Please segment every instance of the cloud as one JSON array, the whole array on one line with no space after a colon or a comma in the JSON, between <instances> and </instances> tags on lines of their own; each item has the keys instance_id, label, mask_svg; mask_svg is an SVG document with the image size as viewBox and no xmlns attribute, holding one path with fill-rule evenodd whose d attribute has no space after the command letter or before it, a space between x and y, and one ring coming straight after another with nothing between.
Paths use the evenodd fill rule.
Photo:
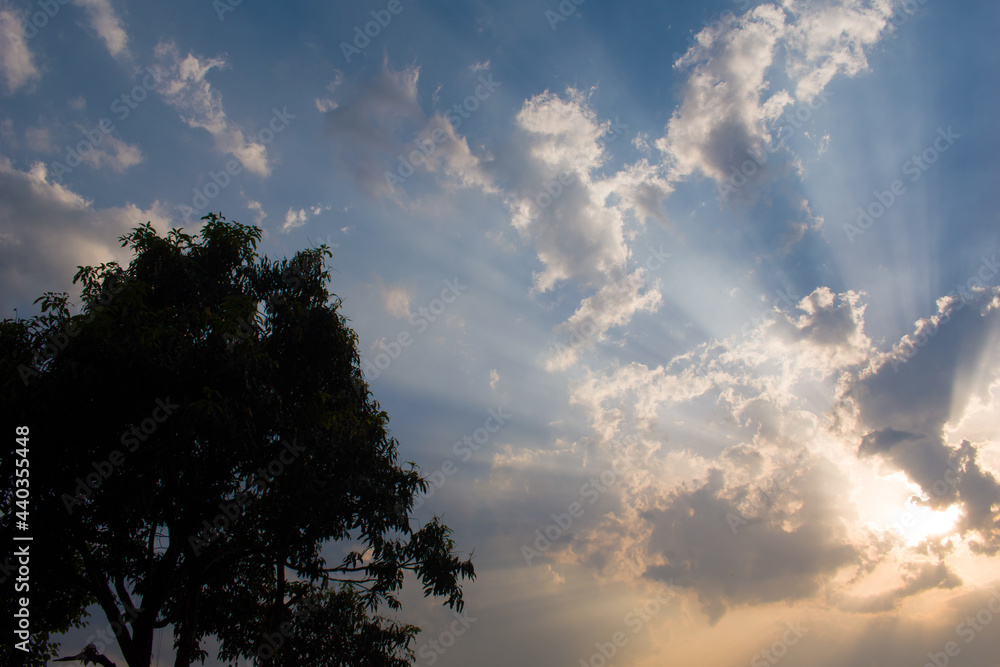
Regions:
<instances>
[{"instance_id":1,"label":"cloud","mask_svg":"<svg viewBox=\"0 0 1000 667\"><path fill-rule=\"evenodd\" d=\"M515 118L518 133L498 149L499 153L473 154L458 130L461 120L449 110L426 115L417 100L419 68L413 67L394 72L386 64L377 76L352 90L344 91L325 118L337 161L369 195L390 198L402 203L430 177L446 189L463 188L498 194L505 200L515 230L533 243L543 267L535 276L534 292L547 292L566 280L596 292L582 305L575 319L595 318L601 335L611 327L626 324L636 312L655 309L660 299L657 289L644 284L644 272L627 271L629 252L623 228L632 215L641 226L648 217L665 221L661 203L671 190L655 165L644 159L603 177L596 173L607 166L605 149L612 122L599 122L582 93L570 88L564 97L546 91L527 100ZM560 369L576 362L577 350L552 362ZM570 330L573 320L561 328Z\"/></svg>"},{"instance_id":2,"label":"cloud","mask_svg":"<svg viewBox=\"0 0 1000 667\"><path fill-rule=\"evenodd\" d=\"M337 108L339 104L333 100L328 98L315 98L314 102L318 111L324 114ZM325 87L329 92L334 93L344 81L344 77L342 71L336 70L334 79Z\"/></svg>"},{"instance_id":3,"label":"cloud","mask_svg":"<svg viewBox=\"0 0 1000 667\"><path fill-rule=\"evenodd\" d=\"M961 437L962 433L948 425L959 420L974 396L982 396L990 390L982 369L996 369L1000 363L996 342L1000 333L1000 313L996 306L1000 288L981 289L967 298L954 295L938 300L936 314L916 322L915 330L878 359L845 393L845 400L855 406L861 427L867 430L859 446L859 455L877 458L904 472L923 491L922 503L939 510L958 503L963 513L956 532L961 535L970 534L970 548L977 553L1000 554L1000 485L994 475L982 468L978 460L981 445L964 438L955 446L944 441L946 432Z\"/></svg>"},{"instance_id":4,"label":"cloud","mask_svg":"<svg viewBox=\"0 0 1000 667\"><path fill-rule=\"evenodd\" d=\"M981 463L982 446L967 439L948 445L942 434L962 438L961 418L974 395L988 401L1000 371L1000 324L993 293L982 289L977 302L959 310L955 297L939 302L946 323L920 338L918 354L907 353L897 374L890 363L900 355L898 345L884 353L864 333L865 306L859 294L820 287L793 306L725 340L711 340L653 369L637 362L605 372L590 371L571 384L572 403L586 410L596 442L579 441L574 447L586 448L588 469L594 470L625 454L635 462L609 492L599 520L575 526L557 561L585 565L604 576L628 581L669 579L696 592L702 610L713 623L734 609L805 600L817 605L832 600L845 612L864 613L892 610L905 598L963 585L949 559L961 549L977 557L995 556L1000 535L1000 484ZM910 500L935 511L957 504L961 509L954 529L909 545L878 518L901 512ZM886 590L882 582L895 571L904 573L899 585ZM901 469L912 484L891 482Z\"/></svg>"},{"instance_id":5,"label":"cloud","mask_svg":"<svg viewBox=\"0 0 1000 667\"><path fill-rule=\"evenodd\" d=\"M305 224L307 217L304 209L300 209L297 211L292 208L290 208L286 214L283 224L280 231L283 233L287 233L293 229L303 226Z\"/></svg>"},{"instance_id":6,"label":"cloud","mask_svg":"<svg viewBox=\"0 0 1000 667\"><path fill-rule=\"evenodd\" d=\"M379 282L379 290L383 305L387 313L394 317L404 319L410 317L410 306L411 294L403 285L384 285Z\"/></svg>"},{"instance_id":7,"label":"cloud","mask_svg":"<svg viewBox=\"0 0 1000 667\"><path fill-rule=\"evenodd\" d=\"M337 103L330 99L326 98L315 98L314 101L316 108L320 113L326 113L335 109L339 106Z\"/></svg>"},{"instance_id":8,"label":"cloud","mask_svg":"<svg viewBox=\"0 0 1000 667\"><path fill-rule=\"evenodd\" d=\"M845 481L833 465L818 458L793 476L787 489L778 491L759 515L743 519L736 499L756 491L756 486L747 484L727 488L722 471L713 470L704 484L697 488L674 491L667 499L664 507L647 510L641 517L653 526L646 548L665 562L650 565L644 575L661 581L673 580L677 585L695 590L710 621L717 622L730 605L760 605L781 601L789 602L811 598L843 567L855 562L856 552L850 544L838 510L836 498Z\"/></svg>"},{"instance_id":9,"label":"cloud","mask_svg":"<svg viewBox=\"0 0 1000 667\"><path fill-rule=\"evenodd\" d=\"M371 195L389 196L392 192L383 174L405 142L404 136L411 136L427 121L416 99L419 68L409 68L396 72L385 66L381 72L357 90L349 92L345 100L326 114L327 132L333 141L338 164L349 172L364 190Z\"/></svg>"},{"instance_id":10,"label":"cloud","mask_svg":"<svg viewBox=\"0 0 1000 667\"><path fill-rule=\"evenodd\" d=\"M25 139L27 147L33 151L41 153L51 153L57 151L50 128L39 126L37 127L30 127L25 130Z\"/></svg>"},{"instance_id":11,"label":"cloud","mask_svg":"<svg viewBox=\"0 0 1000 667\"><path fill-rule=\"evenodd\" d=\"M808 101L819 95L830 81L839 73L854 76L867 70L868 64L864 49L875 44L889 27L894 3L874 1L864 2L857 0L827 0L823 1L791 0L783 3L787 11L797 19L789 23L784 42L788 55L787 68L789 76L795 85L795 95L798 100Z\"/></svg>"},{"instance_id":12,"label":"cloud","mask_svg":"<svg viewBox=\"0 0 1000 667\"><path fill-rule=\"evenodd\" d=\"M98 210L86 199L61 184L50 181L44 163L35 163L27 172L16 169L8 158L0 156L0 234L4 234L4 243L0 244L0 278L6 286L3 309L9 316L11 307L19 306L27 312L34 299L46 291L65 291L73 295L72 277L78 265L96 265L120 257L122 250L117 238L149 220L162 235L169 227L169 219L164 207L155 201L147 211L132 204Z\"/></svg>"},{"instance_id":13,"label":"cloud","mask_svg":"<svg viewBox=\"0 0 1000 667\"><path fill-rule=\"evenodd\" d=\"M605 339L607 330L625 325L640 311L654 312L662 302L662 296L657 289L646 285L645 270L639 269L623 278L620 283L609 283L593 295L584 299L575 313L558 329L566 335L566 344L557 345L546 366L549 371L564 370L576 363L582 351Z\"/></svg>"},{"instance_id":14,"label":"cloud","mask_svg":"<svg viewBox=\"0 0 1000 667\"><path fill-rule=\"evenodd\" d=\"M29 49L24 36L24 29L21 14L0 4L0 66L8 89L13 92L40 78L40 73L34 63L33 55Z\"/></svg>"},{"instance_id":15,"label":"cloud","mask_svg":"<svg viewBox=\"0 0 1000 667\"><path fill-rule=\"evenodd\" d=\"M610 158L605 146L624 132L616 123L598 120L583 91L570 88L561 96L547 90L526 100L514 119L518 132L499 152L488 173L495 183L504 183L502 194L511 217L511 224L523 240L531 242L543 267L534 274L533 293L550 292L566 282L593 293L582 300L574 315L557 328L562 339L547 362L549 370L565 370L577 362L581 352L605 338L608 329L626 325L638 311L656 311L662 297L643 269L628 271L630 251L626 236L627 224L643 226L649 217L666 223L661 203L672 191L657 167L644 158L604 175Z\"/></svg>"},{"instance_id":16,"label":"cloud","mask_svg":"<svg viewBox=\"0 0 1000 667\"><path fill-rule=\"evenodd\" d=\"M891 12L890 2L853 0L786 0L779 5L762 4L740 16L731 15L720 26L707 27L696 35L696 41L675 64L676 69L691 71L682 88L682 100L656 144L667 156L671 181L704 174L722 185L749 159L773 153L780 144L779 120L787 107L795 102L812 104L836 75L854 76L868 69L865 49L875 44L886 30ZM795 162L785 156L754 166L749 178L762 183L772 173L779 173ZM778 78L786 79L793 92L774 85ZM778 62L785 64L785 72L776 71ZM752 197L752 190L740 192L741 196Z\"/></svg>"},{"instance_id":17,"label":"cloud","mask_svg":"<svg viewBox=\"0 0 1000 667\"><path fill-rule=\"evenodd\" d=\"M75 128L87 138L85 151L74 151L82 162L97 170L108 168L117 173L121 173L129 168L141 163L145 159L138 145L130 144L110 133L102 132L98 122L85 125L74 123ZM59 177L66 169L64 163L68 161L60 155L62 151L57 144L57 136L62 136L67 143L64 150L69 151L72 144L76 143L75 139L67 139L62 125L56 122L53 127L39 126L29 127L24 131L25 143L30 150L44 154L57 155L57 167L55 176ZM95 144L94 136L99 137ZM72 166L78 163L69 162Z\"/></svg>"},{"instance_id":18,"label":"cloud","mask_svg":"<svg viewBox=\"0 0 1000 667\"><path fill-rule=\"evenodd\" d=\"M280 230L281 233L287 233L300 227L304 226L310 217L314 217L327 210L330 210L331 206L323 206L318 205L306 208L301 208L297 210L293 207L288 210L285 216L284 221Z\"/></svg>"},{"instance_id":19,"label":"cloud","mask_svg":"<svg viewBox=\"0 0 1000 667\"><path fill-rule=\"evenodd\" d=\"M128 56L128 37L121 20L115 12L109 0L72 0L74 5L82 7L87 14L90 21L90 25L104 42L109 52L113 57Z\"/></svg>"},{"instance_id":20,"label":"cloud","mask_svg":"<svg viewBox=\"0 0 1000 667\"><path fill-rule=\"evenodd\" d=\"M96 169L101 169L106 166L116 173L120 173L142 162L144 157L138 146L130 144L110 134L106 134L101 144L95 147L83 157L83 161Z\"/></svg>"},{"instance_id":21,"label":"cloud","mask_svg":"<svg viewBox=\"0 0 1000 667\"><path fill-rule=\"evenodd\" d=\"M845 597L840 603L840 607L848 611L864 613L876 613L896 610L903 599L934 588L953 589L962 585L962 580L943 562L933 563L921 562L919 563L903 563L903 581L899 587L879 594L861 597Z\"/></svg>"},{"instance_id":22,"label":"cloud","mask_svg":"<svg viewBox=\"0 0 1000 667\"><path fill-rule=\"evenodd\" d=\"M677 64L682 67L694 66L682 90L682 102L669 121L666 134L656 145L669 157L672 179L676 180L701 172L717 181L726 180L735 165L742 163L750 152L758 153L772 140L767 125L778 118L791 99L787 92L779 91L766 99L761 99L770 85L764 76L771 66L785 27L785 12L767 3L734 20L729 30L717 31L704 30L696 36L699 40Z\"/></svg>"},{"instance_id":23,"label":"cloud","mask_svg":"<svg viewBox=\"0 0 1000 667\"><path fill-rule=\"evenodd\" d=\"M446 187L477 187L485 191L491 191L489 179L483 174L479 158L472 154L465 139L458 134L455 126L441 112L426 116L417 100L418 66L392 71L387 63L373 79L342 93L340 101L325 100L327 133L333 142L336 160L369 195L402 201L407 187L401 183L418 171L435 174Z\"/></svg>"},{"instance_id":24,"label":"cloud","mask_svg":"<svg viewBox=\"0 0 1000 667\"><path fill-rule=\"evenodd\" d=\"M246 203L247 210L252 211L254 216L254 221L258 226L268 214L265 212L261 203L254 200L248 200Z\"/></svg>"},{"instance_id":25,"label":"cloud","mask_svg":"<svg viewBox=\"0 0 1000 667\"><path fill-rule=\"evenodd\" d=\"M158 62L153 67L160 82L157 88L167 103L178 111L183 121L191 127L204 129L212 135L217 150L233 155L249 171L260 176L268 176L271 172L264 144L247 139L242 130L228 119L224 110L221 95L206 79L208 72L215 68L226 67L226 60L222 57L202 59L189 53L182 59L175 44L163 42L157 45L154 51Z\"/></svg>"}]
</instances>

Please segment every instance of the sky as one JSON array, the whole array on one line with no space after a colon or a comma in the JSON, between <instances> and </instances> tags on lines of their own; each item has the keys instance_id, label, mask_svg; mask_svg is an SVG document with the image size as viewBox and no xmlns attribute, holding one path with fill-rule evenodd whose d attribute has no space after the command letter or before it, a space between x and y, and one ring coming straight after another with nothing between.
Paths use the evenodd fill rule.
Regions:
<instances>
[{"instance_id":1,"label":"sky","mask_svg":"<svg viewBox=\"0 0 1000 667\"><path fill-rule=\"evenodd\" d=\"M417 665L714 665L986 667L1000 652L1000 275L997 208L1000 4L984 0L749 0L690 3L578 0L296 2L68 0L0 0L0 299L4 317L34 315L33 299L46 291L70 291L76 266L129 258L116 239L139 223L196 232L209 211L264 229L260 251L275 259L324 242L333 249L331 287L359 338L366 379L390 420L403 461L414 461L433 482L413 525L442 515L464 555L473 550L478 579L465 585L465 617L457 618L410 581L395 619L424 628L415 645ZM166 636L156 664L173 664Z\"/></svg>"}]
</instances>

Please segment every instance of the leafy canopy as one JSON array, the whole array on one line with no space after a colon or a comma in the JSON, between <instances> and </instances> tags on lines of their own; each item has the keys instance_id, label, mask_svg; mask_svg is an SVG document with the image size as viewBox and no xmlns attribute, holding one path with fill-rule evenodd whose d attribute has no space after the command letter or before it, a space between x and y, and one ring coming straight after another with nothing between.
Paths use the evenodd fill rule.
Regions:
<instances>
[{"instance_id":1,"label":"leafy canopy","mask_svg":"<svg viewBox=\"0 0 1000 667\"><path fill-rule=\"evenodd\" d=\"M113 263L80 268L73 281L82 283L81 312L72 316L66 293L41 296L40 316L0 322L1 397L12 422L30 427L31 599L34 665L55 654L50 636L85 624L87 606L98 604L129 667L149 667L155 629L172 627L177 667L206 658L205 639L216 639L221 660L249 659L263 665L406 665L414 658L409 645L418 629L379 616L380 609L396 609L405 571L415 572L425 592L462 611L461 579L475 577L472 561L456 557L450 530L436 518L418 529L410 527L414 496L428 488L414 464L399 466L396 441L387 431L388 416L372 397L359 368L357 338L340 311L340 300L328 292L327 246L299 251L291 260L271 261L256 254L261 231L211 213L197 236L173 229L163 238L147 223L119 239L135 253L127 269ZM9 465L2 500L5 528L13 528L13 480ZM5 594L3 614L12 613L14 601ZM337 546L341 558L326 557Z\"/></svg>"}]
</instances>

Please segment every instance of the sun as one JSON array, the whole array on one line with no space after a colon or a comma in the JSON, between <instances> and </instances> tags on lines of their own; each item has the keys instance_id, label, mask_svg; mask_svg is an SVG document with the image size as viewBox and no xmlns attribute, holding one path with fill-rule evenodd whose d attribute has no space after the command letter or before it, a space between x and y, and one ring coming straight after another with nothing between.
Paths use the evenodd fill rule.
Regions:
<instances>
[{"instance_id":1,"label":"sun","mask_svg":"<svg viewBox=\"0 0 1000 667\"><path fill-rule=\"evenodd\" d=\"M961 515L961 509L956 505L952 505L944 510L933 510L925 506L908 501L900 514L899 520L891 526L892 530L902 536L906 541L907 546L915 546L930 538L946 536L953 531Z\"/></svg>"}]
</instances>

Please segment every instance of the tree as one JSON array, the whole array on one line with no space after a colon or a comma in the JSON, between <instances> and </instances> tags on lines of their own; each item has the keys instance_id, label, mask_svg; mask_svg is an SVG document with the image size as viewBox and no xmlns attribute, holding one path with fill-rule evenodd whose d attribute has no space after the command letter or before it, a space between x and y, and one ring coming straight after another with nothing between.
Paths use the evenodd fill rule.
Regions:
<instances>
[{"instance_id":1,"label":"tree","mask_svg":"<svg viewBox=\"0 0 1000 667\"><path fill-rule=\"evenodd\" d=\"M415 495L428 487L415 464L398 465L396 440L387 433L388 416L373 398L359 368L356 337L328 289L327 246L299 251L291 261L272 262L256 253L261 231L210 213L198 237L176 229L161 238L148 223L119 239L135 253L126 269L115 263L80 268L73 281L82 285L80 314L70 315L67 294L45 294L38 317L0 322L3 404L16 424L29 426L32 654L37 665L56 653L49 636L84 624L88 605L98 603L128 667L149 667L155 630L172 626L177 667L206 658L205 639L216 639L221 660L252 660L261 665L407 665L414 657L409 645L419 629L379 615L400 606L397 595L409 570L422 582L423 591L459 611L464 607L460 579L475 577L473 563L457 557L450 530L436 518L417 530L410 525ZM13 466L6 466L3 528L14 528ZM341 548L340 557L327 561L323 546ZM5 593L3 612L9 619L16 603Z\"/></svg>"}]
</instances>

